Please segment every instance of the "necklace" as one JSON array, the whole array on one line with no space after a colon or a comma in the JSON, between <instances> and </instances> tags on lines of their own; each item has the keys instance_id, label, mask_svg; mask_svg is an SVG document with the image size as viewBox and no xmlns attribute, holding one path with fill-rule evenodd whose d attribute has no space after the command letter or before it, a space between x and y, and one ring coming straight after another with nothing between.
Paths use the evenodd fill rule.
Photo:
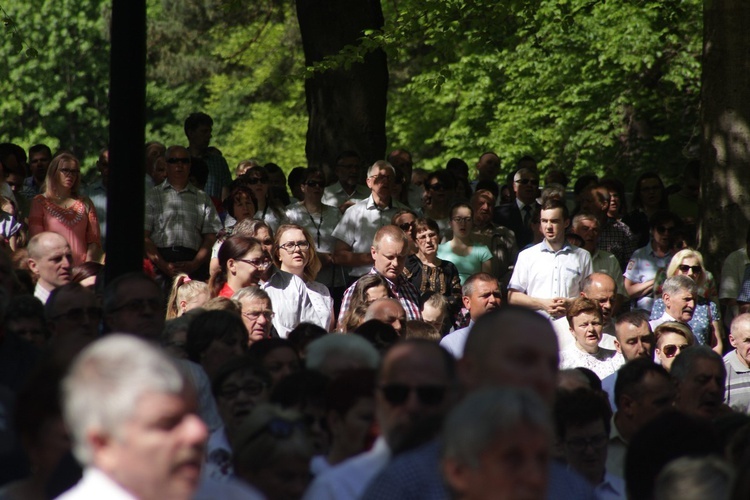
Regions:
<instances>
[{"instance_id":1,"label":"necklace","mask_svg":"<svg viewBox=\"0 0 750 500\"><path fill-rule=\"evenodd\" d=\"M321 206L319 224L318 222L317 226L312 215L308 209L306 205L303 204L308 215L313 225L316 229L316 235L317 247L320 248L320 229L322 225L323 219L323 209Z\"/></svg>"}]
</instances>

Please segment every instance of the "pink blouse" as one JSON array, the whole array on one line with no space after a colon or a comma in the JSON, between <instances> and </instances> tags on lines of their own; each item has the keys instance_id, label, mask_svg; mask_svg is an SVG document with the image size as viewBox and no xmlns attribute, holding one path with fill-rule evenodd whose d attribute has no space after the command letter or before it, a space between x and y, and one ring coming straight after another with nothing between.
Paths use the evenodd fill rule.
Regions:
<instances>
[{"instance_id":1,"label":"pink blouse","mask_svg":"<svg viewBox=\"0 0 750 500\"><path fill-rule=\"evenodd\" d=\"M69 209L61 207L48 200L45 196L40 194L32 199L29 216L29 233L30 237L45 231L51 231L62 235L68 242L71 248L73 256L73 264L78 265L86 261L88 245L92 243L100 244L100 234L97 216L93 203L87 200L76 199Z\"/></svg>"}]
</instances>

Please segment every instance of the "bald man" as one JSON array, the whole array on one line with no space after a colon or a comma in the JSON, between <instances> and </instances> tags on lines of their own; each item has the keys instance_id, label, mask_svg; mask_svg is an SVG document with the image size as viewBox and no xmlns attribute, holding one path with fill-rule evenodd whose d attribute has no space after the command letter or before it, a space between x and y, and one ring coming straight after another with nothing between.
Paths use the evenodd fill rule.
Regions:
<instances>
[{"instance_id":1,"label":"bald man","mask_svg":"<svg viewBox=\"0 0 750 500\"><path fill-rule=\"evenodd\" d=\"M381 298L369 305L365 315L364 322L374 319L392 326L401 337L404 337L406 333L406 313L403 307L398 300L389 298Z\"/></svg>"},{"instance_id":2,"label":"bald man","mask_svg":"<svg viewBox=\"0 0 750 500\"><path fill-rule=\"evenodd\" d=\"M584 279L580 296L587 298L598 303L601 308L604 322L602 339L599 345L606 349L615 350L615 326L612 320L617 291L615 282L608 274L596 272L591 274ZM567 318L563 317L553 321L553 324L561 351L572 348L576 342L571 334Z\"/></svg>"},{"instance_id":3,"label":"bald man","mask_svg":"<svg viewBox=\"0 0 750 500\"><path fill-rule=\"evenodd\" d=\"M33 236L28 245L28 264L31 271L38 279L33 295L38 298L42 303L46 303L49 296L53 290L70 282L71 278L71 269L73 264L71 248L64 237L54 232L43 232Z\"/></svg>"}]
</instances>

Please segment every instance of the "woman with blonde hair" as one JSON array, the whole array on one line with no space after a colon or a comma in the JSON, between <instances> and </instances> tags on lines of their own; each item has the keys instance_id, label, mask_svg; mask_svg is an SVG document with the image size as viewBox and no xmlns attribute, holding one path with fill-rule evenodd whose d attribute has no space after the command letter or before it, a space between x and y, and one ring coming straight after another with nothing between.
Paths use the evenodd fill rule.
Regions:
<instances>
[{"instance_id":1,"label":"woman with blonde hair","mask_svg":"<svg viewBox=\"0 0 750 500\"><path fill-rule=\"evenodd\" d=\"M381 298L392 298L389 286L385 278L378 274L367 274L358 280L355 285L348 308L338 327L342 333L351 332L362 323L368 306L373 302Z\"/></svg>"},{"instance_id":2,"label":"woman with blonde hair","mask_svg":"<svg viewBox=\"0 0 750 500\"><path fill-rule=\"evenodd\" d=\"M675 357L681 353L684 349L693 345L697 342L693 333L688 326L680 322L665 322L658 326L654 330L654 358L668 371L672 370L670 369Z\"/></svg>"},{"instance_id":3,"label":"woman with blonde hair","mask_svg":"<svg viewBox=\"0 0 750 500\"><path fill-rule=\"evenodd\" d=\"M101 256L100 232L96 210L90 199L80 195L80 161L70 153L61 153L55 157L49 165L45 181L41 188L42 193L32 198L29 216L29 238L45 231L56 232L65 238L71 248L74 266L87 261L98 261Z\"/></svg>"},{"instance_id":4,"label":"woman with blonde hair","mask_svg":"<svg viewBox=\"0 0 750 500\"><path fill-rule=\"evenodd\" d=\"M701 253L693 249L687 248L676 253L672 258L666 270L657 274L654 285L654 302L651 314L651 320L661 318L665 310L665 304L662 298L664 281L668 278L678 275L684 275L695 281L698 289L692 318L688 323L697 344L710 346L721 355L723 351L723 330L715 282L712 274L705 269Z\"/></svg>"},{"instance_id":5,"label":"woman with blonde hair","mask_svg":"<svg viewBox=\"0 0 750 500\"><path fill-rule=\"evenodd\" d=\"M209 289L207 283L197 280L193 280L186 274L182 273L175 276L172 286L167 305L166 320L182 316L186 311L201 307L209 300Z\"/></svg>"}]
</instances>

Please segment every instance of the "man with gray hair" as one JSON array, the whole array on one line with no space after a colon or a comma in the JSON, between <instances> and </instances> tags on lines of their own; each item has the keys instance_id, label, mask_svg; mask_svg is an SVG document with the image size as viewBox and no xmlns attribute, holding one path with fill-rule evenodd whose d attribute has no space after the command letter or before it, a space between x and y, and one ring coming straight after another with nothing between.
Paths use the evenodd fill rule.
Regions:
<instances>
[{"instance_id":1,"label":"man with gray hair","mask_svg":"<svg viewBox=\"0 0 750 500\"><path fill-rule=\"evenodd\" d=\"M665 312L660 318L649 321L652 331L658 326L668 321L676 321L686 324L692 319L696 304L697 290L697 285L694 280L684 275L675 275L665 280L662 289L662 298L665 304Z\"/></svg>"},{"instance_id":2,"label":"man with gray hair","mask_svg":"<svg viewBox=\"0 0 750 500\"><path fill-rule=\"evenodd\" d=\"M359 335L329 334L313 341L306 347L305 367L309 370L318 371L333 380L337 375L346 370L352 370L365 368L376 369L380 361L380 356L377 350L369 342Z\"/></svg>"},{"instance_id":3,"label":"man with gray hair","mask_svg":"<svg viewBox=\"0 0 750 500\"><path fill-rule=\"evenodd\" d=\"M724 356L724 363L727 373L725 396L725 403L734 410L744 413L750 413L750 313L745 313L736 317L732 322L729 337L729 342L735 349Z\"/></svg>"},{"instance_id":4,"label":"man with gray hair","mask_svg":"<svg viewBox=\"0 0 750 500\"><path fill-rule=\"evenodd\" d=\"M183 499L191 498L199 483L205 445L208 436L206 427L197 414L197 402L195 392L182 373L168 356L149 343L129 335L113 334L90 345L77 358L63 383L63 409L65 421L72 435L74 455L85 467L83 480L59 498L69 500L94 498Z\"/></svg>"},{"instance_id":5,"label":"man with gray hair","mask_svg":"<svg viewBox=\"0 0 750 500\"><path fill-rule=\"evenodd\" d=\"M332 234L336 239L334 254L336 264L351 267L350 276L358 278L367 273L373 264L373 257L370 250L377 231L384 226L389 225L393 216L397 211L409 208L392 198L392 192L395 176L395 170L391 164L382 160L374 163L368 170L366 182L372 193L365 199L357 202L347 209Z\"/></svg>"},{"instance_id":6,"label":"man with gray hair","mask_svg":"<svg viewBox=\"0 0 750 500\"><path fill-rule=\"evenodd\" d=\"M725 409L722 404L724 399L726 378L727 373L722 358L708 346L699 345L686 348L674 359L670 373L675 383L677 391L675 402L675 407L680 411L699 418L713 419L720 415Z\"/></svg>"}]
</instances>

